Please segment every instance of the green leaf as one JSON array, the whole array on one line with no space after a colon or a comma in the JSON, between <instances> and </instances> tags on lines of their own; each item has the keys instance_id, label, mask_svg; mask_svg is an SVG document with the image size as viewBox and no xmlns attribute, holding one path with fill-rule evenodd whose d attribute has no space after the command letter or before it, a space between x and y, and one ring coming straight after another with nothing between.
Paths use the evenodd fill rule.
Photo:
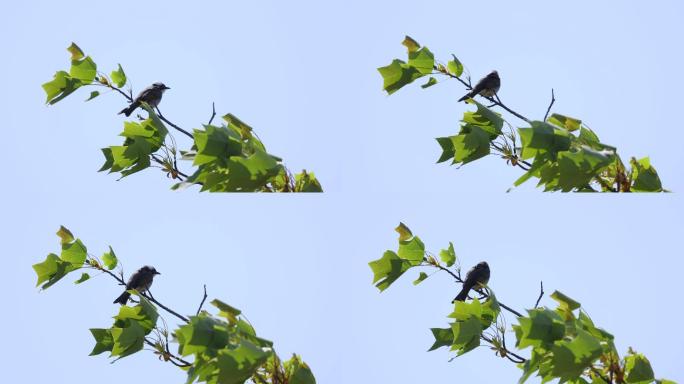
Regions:
<instances>
[{"instance_id":1,"label":"green leaf","mask_svg":"<svg viewBox=\"0 0 684 384\"><path fill-rule=\"evenodd\" d=\"M477 106L477 111L466 111L463 116L462 122L466 123L462 128L470 126L478 126L489 134L492 140L502 133L502 129L504 121L500 114L497 113L480 103L474 100L468 102Z\"/></svg>"},{"instance_id":2,"label":"green leaf","mask_svg":"<svg viewBox=\"0 0 684 384\"><path fill-rule=\"evenodd\" d=\"M437 80L433 77L431 76L428 81L428 82L422 85L420 87L424 89L436 84L437 84Z\"/></svg>"},{"instance_id":3,"label":"green leaf","mask_svg":"<svg viewBox=\"0 0 684 384\"><path fill-rule=\"evenodd\" d=\"M316 178L313 172L308 172L304 170L300 173L295 175L295 192L323 192L322 186Z\"/></svg>"},{"instance_id":4,"label":"green leaf","mask_svg":"<svg viewBox=\"0 0 684 384\"><path fill-rule=\"evenodd\" d=\"M72 42L70 46L66 49L71 53L71 60L76 61L81 60L85 55L83 51L73 42Z\"/></svg>"},{"instance_id":5,"label":"green leaf","mask_svg":"<svg viewBox=\"0 0 684 384\"><path fill-rule=\"evenodd\" d=\"M217 299L215 299L210 303L220 310L219 316L221 316L227 319L232 322L236 322L238 317L242 312L238 309L233 307Z\"/></svg>"},{"instance_id":6,"label":"green leaf","mask_svg":"<svg viewBox=\"0 0 684 384\"><path fill-rule=\"evenodd\" d=\"M584 311L580 309L578 320L579 323L584 330L588 332L592 335L606 342L611 344L614 339L614 336L606 331L600 328L596 327L591 319Z\"/></svg>"},{"instance_id":7,"label":"green leaf","mask_svg":"<svg viewBox=\"0 0 684 384\"><path fill-rule=\"evenodd\" d=\"M449 242L449 247L446 249L441 250L439 255L442 262L446 263L447 267L451 267L455 263L456 259L456 256L452 242Z\"/></svg>"},{"instance_id":8,"label":"green leaf","mask_svg":"<svg viewBox=\"0 0 684 384\"><path fill-rule=\"evenodd\" d=\"M386 289L395 281L407 270L411 267L411 264L405 260L401 259L395 252L389 250L384 253L382 258L370 262L369 265L374 274L373 283L380 291L384 291Z\"/></svg>"},{"instance_id":9,"label":"green leaf","mask_svg":"<svg viewBox=\"0 0 684 384\"><path fill-rule=\"evenodd\" d=\"M73 283L78 284L79 284L89 279L90 277L91 276L87 273L82 273L81 277Z\"/></svg>"},{"instance_id":10,"label":"green leaf","mask_svg":"<svg viewBox=\"0 0 684 384\"><path fill-rule=\"evenodd\" d=\"M222 166L215 164L206 164L201 166L187 181L192 182L203 182L202 191L208 190L214 192L251 192L263 189L266 183L281 172L283 167L276 158L256 147L254 153L247 157L234 156L228 160L226 166Z\"/></svg>"},{"instance_id":11,"label":"green leaf","mask_svg":"<svg viewBox=\"0 0 684 384\"><path fill-rule=\"evenodd\" d=\"M379 72L383 78L383 88L388 94L392 94L406 85L423 76L423 74L413 66L407 64L401 60L395 59L390 65L378 68Z\"/></svg>"},{"instance_id":12,"label":"green leaf","mask_svg":"<svg viewBox=\"0 0 684 384\"><path fill-rule=\"evenodd\" d=\"M417 285L427 278L429 276L424 272L420 272L419 276L413 283L413 285Z\"/></svg>"},{"instance_id":13,"label":"green leaf","mask_svg":"<svg viewBox=\"0 0 684 384\"><path fill-rule=\"evenodd\" d=\"M412 238L413 236L412 232L411 231L404 223L400 222L398 226L394 229L399 235L399 240L402 241L406 241Z\"/></svg>"},{"instance_id":14,"label":"green leaf","mask_svg":"<svg viewBox=\"0 0 684 384\"><path fill-rule=\"evenodd\" d=\"M93 99L98 96L99 96L100 93L97 91L93 91L89 94L91 95L84 101L89 101Z\"/></svg>"},{"instance_id":15,"label":"green leaf","mask_svg":"<svg viewBox=\"0 0 684 384\"><path fill-rule=\"evenodd\" d=\"M625 357L625 370L627 375L626 380L627 383L644 384L653 382L654 378L654 374L650 362L643 354L633 353Z\"/></svg>"},{"instance_id":16,"label":"green leaf","mask_svg":"<svg viewBox=\"0 0 684 384\"><path fill-rule=\"evenodd\" d=\"M73 78L65 71L59 71L55 73L53 80L43 84L42 87L46 93L47 97L46 103L51 105L56 103L75 91L77 89L83 85L83 84L80 80Z\"/></svg>"},{"instance_id":17,"label":"green leaf","mask_svg":"<svg viewBox=\"0 0 684 384\"><path fill-rule=\"evenodd\" d=\"M575 151L568 151L559 153L557 159L558 167L558 185L562 191L580 190L590 183L602 169L610 165L614 159L614 155L609 155L603 152L598 152L588 147L583 147Z\"/></svg>"},{"instance_id":18,"label":"green leaf","mask_svg":"<svg viewBox=\"0 0 684 384\"><path fill-rule=\"evenodd\" d=\"M95 338L96 344L91 353L90 352L90 356L94 356L106 351L112 351L114 345L114 341L110 329L90 329L90 331L94 338Z\"/></svg>"},{"instance_id":19,"label":"green leaf","mask_svg":"<svg viewBox=\"0 0 684 384\"><path fill-rule=\"evenodd\" d=\"M194 160L193 165L201 165L215 162L222 166L226 166L230 157L241 155L242 151L242 145L239 138L229 132L228 128L224 127L218 127L210 125L205 125L205 130L201 130L195 129L193 134L195 145L197 148L197 153Z\"/></svg>"},{"instance_id":20,"label":"green leaf","mask_svg":"<svg viewBox=\"0 0 684 384\"><path fill-rule=\"evenodd\" d=\"M119 309L119 313L114 317L115 321L115 326L124 328L129 326L133 322L141 326L145 334L147 334L152 331L156 325L157 320L159 316L155 306L133 289L128 291L138 296L139 303L134 306L121 306Z\"/></svg>"},{"instance_id":21,"label":"green leaf","mask_svg":"<svg viewBox=\"0 0 684 384\"><path fill-rule=\"evenodd\" d=\"M80 239L76 239L73 243L62 244L62 251L60 256L62 260L74 265L77 268L84 264L87 256L87 250L85 246Z\"/></svg>"},{"instance_id":22,"label":"green leaf","mask_svg":"<svg viewBox=\"0 0 684 384\"><path fill-rule=\"evenodd\" d=\"M311 370L307 364L301 360L301 357L295 354L290 360L284 362L283 365L286 372L287 382L289 384L315 384L316 382L315 378Z\"/></svg>"},{"instance_id":23,"label":"green leaf","mask_svg":"<svg viewBox=\"0 0 684 384\"><path fill-rule=\"evenodd\" d=\"M579 377L587 369L591 366L594 360L601 356L602 350L600 343L595 338L585 331L578 329L576 335L569 340L566 338L551 347L552 356L552 367L551 372L554 377L559 377L561 382Z\"/></svg>"},{"instance_id":24,"label":"green leaf","mask_svg":"<svg viewBox=\"0 0 684 384\"><path fill-rule=\"evenodd\" d=\"M230 336L228 324L224 322L209 316L202 312L200 315L190 317L190 322L180 327L176 330L175 335L179 343L179 352L184 356L192 354L214 354L219 350L226 348L228 345Z\"/></svg>"},{"instance_id":25,"label":"green leaf","mask_svg":"<svg viewBox=\"0 0 684 384\"><path fill-rule=\"evenodd\" d=\"M399 245L398 252L398 256L402 259L407 260L411 266L415 266L420 264L424 260L425 256L425 246L419 237L415 236L408 240L400 240Z\"/></svg>"},{"instance_id":26,"label":"green leaf","mask_svg":"<svg viewBox=\"0 0 684 384\"><path fill-rule=\"evenodd\" d=\"M486 156L490 153L490 134L478 126L472 125L467 125L462 127L461 133L455 136L451 136L454 153L453 164L460 163L465 164Z\"/></svg>"},{"instance_id":27,"label":"green leaf","mask_svg":"<svg viewBox=\"0 0 684 384\"><path fill-rule=\"evenodd\" d=\"M539 172L541 168L547 165L547 161L536 161L531 165L533 166L521 176L514 182L514 186L518 186L522 184L528 180L532 177L539 177Z\"/></svg>"},{"instance_id":28,"label":"green leaf","mask_svg":"<svg viewBox=\"0 0 684 384\"><path fill-rule=\"evenodd\" d=\"M482 303L476 298L470 302L458 301L454 303L454 310L448 317L463 321L473 318L477 319L481 324L483 329L488 328L496 319L500 311L498 303L492 295L486 302Z\"/></svg>"},{"instance_id":29,"label":"green leaf","mask_svg":"<svg viewBox=\"0 0 684 384\"><path fill-rule=\"evenodd\" d=\"M582 121L574 118L554 113L548 117L547 122L563 128L571 132L580 129Z\"/></svg>"},{"instance_id":30,"label":"green leaf","mask_svg":"<svg viewBox=\"0 0 684 384\"><path fill-rule=\"evenodd\" d=\"M586 127L581 127L579 137L580 141L588 145L591 145L592 147L596 145L601 145L600 141L598 137L593 130L590 129Z\"/></svg>"},{"instance_id":31,"label":"green leaf","mask_svg":"<svg viewBox=\"0 0 684 384\"><path fill-rule=\"evenodd\" d=\"M125 328L112 327L110 330L113 341L113 347L112 345L111 355L114 356L124 357L133 354L143 349L145 332L144 328L137 321L131 321L127 327ZM127 308L129 307L123 306L121 308Z\"/></svg>"},{"instance_id":32,"label":"green leaf","mask_svg":"<svg viewBox=\"0 0 684 384\"><path fill-rule=\"evenodd\" d=\"M102 260L105 266L108 270L112 270L113 269L117 266L118 262L118 260L111 246L109 246L109 252L105 252L102 257Z\"/></svg>"},{"instance_id":33,"label":"green leaf","mask_svg":"<svg viewBox=\"0 0 684 384\"><path fill-rule=\"evenodd\" d=\"M120 64L118 64L118 66L117 70L112 71L110 75L111 78L115 85L119 88L123 87L126 83L127 79L125 74Z\"/></svg>"},{"instance_id":34,"label":"green leaf","mask_svg":"<svg viewBox=\"0 0 684 384\"><path fill-rule=\"evenodd\" d=\"M74 237L72 233L66 227L62 226L60 226L60 227L56 234L60 237L60 242L62 245L73 242L74 241Z\"/></svg>"},{"instance_id":35,"label":"green leaf","mask_svg":"<svg viewBox=\"0 0 684 384\"><path fill-rule=\"evenodd\" d=\"M447 65L448 72L452 74L457 77L460 77L462 74L464 69L462 63L458 60L456 56L452 54L453 59L448 62Z\"/></svg>"},{"instance_id":36,"label":"green leaf","mask_svg":"<svg viewBox=\"0 0 684 384\"><path fill-rule=\"evenodd\" d=\"M445 137L436 138L437 142L438 142L442 149L442 153L440 157L437 161L439 163L446 161L454 157L455 155L454 141L453 141L456 136L451 136Z\"/></svg>"},{"instance_id":37,"label":"green leaf","mask_svg":"<svg viewBox=\"0 0 684 384\"><path fill-rule=\"evenodd\" d=\"M71 77L81 81L82 83L87 84L92 82L95 78L97 74L97 67L93 60L88 56L80 60L72 60L72 62L69 74Z\"/></svg>"},{"instance_id":38,"label":"green leaf","mask_svg":"<svg viewBox=\"0 0 684 384\"><path fill-rule=\"evenodd\" d=\"M554 160L558 152L569 150L571 142L571 136L567 130L557 128L545 122L533 121L530 128L518 128L523 148L522 153L522 158L526 159L537 156L537 154L549 153Z\"/></svg>"},{"instance_id":39,"label":"green leaf","mask_svg":"<svg viewBox=\"0 0 684 384\"><path fill-rule=\"evenodd\" d=\"M539 308L532 310L528 310L529 317L518 317L519 325L514 326L517 340L516 345L519 349L523 349L529 346L536 347L549 346L564 336L565 332L565 327L564 322L560 315L554 311L544 308Z\"/></svg>"},{"instance_id":40,"label":"green leaf","mask_svg":"<svg viewBox=\"0 0 684 384\"><path fill-rule=\"evenodd\" d=\"M64 267L65 263L56 255L51 253L46 257L45 261L33 265L32 267L37 275L37 282L36 286L38 286L42 283L51 280L61 272L61 276L56 279L58 280L65 275L64 271ZM57 281L52 281L48 284L45 284L41 289L45 289Z\"/></svg>"},{"instance_id":41,"label":"green leaf","mask_svg":"<svg viewBox=\"0 0 684 384\"><path fill-rule=\"evenodd\" d=\"M558 302L560 307L570 309L568 310L573 311L580 308L581 304L573 299L558 291L555 291L549 296L553 299Z\"/></svg>"},{"instance_id":42,"label":"green leaf","mask_svg":"<svg viewBox=\"0 0 684 384\"><path fill-rule=\"evenodd\" d=\"M218 352L217 363L218 373L217 378L217 382L223 384L242 384L252 376L261 365L265 363L271 353L267 352L247 341L243 341L236 349L223 349Z\"/></svg>"},{"instance_id":43,"label":"green leaf","mask_svg":"<svg viewBox=\"0 0 684 384\"><path fill-rule=\"evenodd\" d=\"M408 56L409 58L408 65L414 68L422 75L426 75L432 73L434 68L434 55L427 47L423 47L418 50L413 52L409 52Z\"/></svg>"},{"instance_id":44,"label":"green leaf","mask_svg":"<svg viewBox=\"0 0 684 384\"><path fill-rule=\"evenodd\" d=\"M416 52L420 48L420 44L413 39L409 36L407 35L402 43L402 45L406 46L407 48L409 53Z\"/></svg>"},{"instance_id":45,"label":"green leaf","mask_svg":"<svg viewBox=\"0 0 684 384\"><path fill-rule=\"evenodd\" d=\"M633 182L630 190L644 192L662 192L663 190L662 185L656 170L650 163L650 159L648 157L637 160L633 158L630 161L632 168L632 178Z\"/></svg>"},{"instance_id":46,"label":"green leaf","mask_svg":"<svg viewBox=\"0 0 684 384\"><path fill-rule=\"evenodd\" d=\"M480 336L483 330L481 322L475 317L471 317L464 321L458 321L451 324L451 328L453 335L453 342L450 350L456 350L459 356L479 346L480 344Z\"/></svg>"},{"instance_id":47,"label":"green leaf","mask_svg":"<svg viewBox=\"0 0 684 384\"><path fill-rule=\"evenodd\" d=\"M105 158L105 162L99 171L109 170L110 173L115 172L120 172L123 178L124 177L143 170L150 166L150 155L159 149L164 135L157 130L151 137L146 132L145 136L135 136L130 130L126 130L121 134L128 137L123 146L113 146L101 149ZM136 123L127 122L126 127L141 125ZM145 127L149 128L154 125L146 124Z\"/></svg>"},{"instance_id":48,"label":"green leaf","mask_svg":"<svg viewBox=\"0 0 684 384\"><path fill-rule=\"evenodd\" d=\"M432 333L435 339L435 341L428 351L432 351L441 347L453 345L454 335L452 328L431 328Z\"/></svg>"}]
</instances>

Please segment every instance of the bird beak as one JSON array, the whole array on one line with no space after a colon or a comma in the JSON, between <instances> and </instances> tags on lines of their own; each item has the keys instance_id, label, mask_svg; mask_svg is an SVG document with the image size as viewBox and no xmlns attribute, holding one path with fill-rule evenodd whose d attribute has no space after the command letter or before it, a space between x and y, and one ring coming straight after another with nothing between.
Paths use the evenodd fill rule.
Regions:
<instances>
[{"instance_id":1,"label":"bird beak","mask_svg":"<svg viewBox=\"0 0 684 384\"><path fill-rule=\"evenodd\" d=\"M154 275L155 273L155 275L159 275L162 273L155 271Z\"/></svg>"},{"instance_id":2,"label":"bird beak","mask_svg":"<svg viewBox=\"0 0 684 384\"><path fill-rule=\"evenodd\" d=\"M170 87L164 85L164 89L170 89Z\"/></svg>"}]
</instances>

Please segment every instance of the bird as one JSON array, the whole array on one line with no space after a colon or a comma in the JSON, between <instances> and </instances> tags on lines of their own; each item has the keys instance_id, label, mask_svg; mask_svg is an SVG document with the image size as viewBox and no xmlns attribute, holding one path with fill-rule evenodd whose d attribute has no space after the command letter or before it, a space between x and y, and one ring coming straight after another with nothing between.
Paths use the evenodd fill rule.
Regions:
<instances>
[{"instance_id":1,"label":"bird","mask_svg":"<svg viewBox=\"0 0 684 384\"><path fill-rule=\"evenodd\" d=\"M128 291L134 289L141 293L148 290L152 284L154 276L160 274L154 267L148 266L143 266L130 277L126 285L126 290L112 303L118 303L125 306L131 295Z\"/></svg>"},{"instance_id":2,"label":"bird","mask_svg":"<svg viewBox=\"0 0 684 384\"><path fill-rule=\"evenodd\" d=\"M155 82L150 86L141 91L138 95L132 102L129 106L120 111L118 114L125 114L127 117L131 115L131 113L141 105L141 102L145 102L151 106L152 108L157 107L161 100L163 94L166 90L171 89L164 84L160 82Z\"/></svg>"},{"instance_id":3,"label":"bird","mask_svg":"<svg viewBox=\"0 0 684 384\"><path fill-rule=\"evenodd\" d=\"M473 97L478 94L487 97L491 97L495 95L500 88L501 82L497 71L496 69L480 80L472 90L457 101L461 102Z\"/></svg>"},{"instance_id":4,"label":"bird","mask_svg":"<svg viewBox=\"0 0 684 384\"><path fill-rule=\"evenodd\" d=\"M490 276L490 270L488 265L486 262L482 261L475 266L467 272L466 277L463 283L462 289L452 302L453 304L457 301L464 301L467 297L470 290L474 288L478 289L487 284L489 280Z\"/></svg>"}]
</instances>

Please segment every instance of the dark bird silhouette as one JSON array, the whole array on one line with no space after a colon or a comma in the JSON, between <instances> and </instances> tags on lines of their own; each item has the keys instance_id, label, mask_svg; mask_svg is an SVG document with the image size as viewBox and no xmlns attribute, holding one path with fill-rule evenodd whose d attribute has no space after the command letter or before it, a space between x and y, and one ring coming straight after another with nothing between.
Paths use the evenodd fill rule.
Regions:
<instances>
[{"instance_id":1,"label":"dark bird silhouette","mask_svg":"<svg viewBox=\"0 0 684 384\"><path fill-rule=\"evenodd\" d=\"M472 90L457 101L464 101L468 99L473 97L478 94L487 97L491 97L495 95L500 88L501 82L498 73L494 70L486 76L480 80Z\"/></svg>"},{"instance_id":2,"label":"dark bird silhouette","mask_svg":"<svg viewBox=\"0 0 684 384\"><path fill-rule=\"evenodd\" d=\"M119 112L118 114L125 114L126 116L130 116L132 112L140 106L141 102L145 102L153 108L158 106L162 98L163 93L170 88L160 82L156 82L142 91L137 96L130 105Z\"/></svg>"},{"instance_id":3,"label":"dark bird silhouette","mask_svg":"<svg viewBox=\"0 0 684 384\"><path fill-rule=\"evenodd\" d=\"M462 289L452 302L453 303L457 301L464 301L467 297L470 290L474 288L478 289L483 286L486 285L490 277L490 271L489 267L487 263L483 261L479 263L470 270L469 270L463 283Z\"/></svg>"},{"instance_id":4,"label":"dark bird silhouette","mask_svg":"<svg viewBox=\"0 0 684 384\"><path fill-rule=\"evenodd\" d=\"M147 291L151 287L154 276L160 274L154 267L148 266L143 266L129 278L128 282L126 285L126 290L112 303L118 303L125 306L131 295L128 290L134 289L141 293Z\"/></svg>"}]
</instances>

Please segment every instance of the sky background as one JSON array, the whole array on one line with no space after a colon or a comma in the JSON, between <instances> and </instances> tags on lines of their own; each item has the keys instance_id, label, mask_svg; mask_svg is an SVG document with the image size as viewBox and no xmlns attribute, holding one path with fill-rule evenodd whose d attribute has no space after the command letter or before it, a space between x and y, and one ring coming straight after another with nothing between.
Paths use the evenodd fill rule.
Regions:
<instances>
[{"instance_id":1,"label":"sky background","mask_svg":"<svg viewBox=\"0 0 684 384\"><path fill-rule=\"evenodd\" d=\"M381 294L374 288L368 262L397 247L394 227L402 220L436 253L451 241L465 269L484 259L493 269L490 284L502 301L517 309L533 307L541 279L548 294L558 289L581 302L596 324L613 333L621 353L631 346L649 358L657 376L684 382L681 288L684 187L681 140L683 2L679 1L575 1L562 4L537 1L431 2L392 1L315 1L183 2L184 6L163 2L30 1L6 3L0 13L3 137L3 180L0 229L6 275L0 282L5 297L2 317L4 382L183 383L185 374L146 351L110 365L106 355L88 357L94 343L87 328L109 327L118 307L110 303L122 289L104 275L76 287L68 278L45 292L37 290L32 266L60 248L55 232L63 223L98 256L111 244L128 273L147 263L161 271L152 291L159 300L187 315L197 309L205 283L209 294L242 309L262 337L274 340L279 355L302 354L321 383L516 382L521 371L484 347L451 362L448 350L425 352L433 342L429 327L445 327L457 286L441 273L414 287L415 270ZM446 62L455 53L475 79L497 68L503 81L499 95L509 107L541 120L555 88L554 111L583 119L604 142L617 146L623 158L650 156L665 186L676 193L663 195L544 194L531 183L505 194L521 171L492 156L459 169L435 162L441 152L433 137L453 135L467 106L455 101L466 92L456 81L446 81L424 91L416 84L387 97L376 69L406 55L401 42L407 33ZM66 47L74 40L107 74L120 62L137 92L156 80L171 86L160 107L167 118L189 130L209 120L213 101L219 114L232 113L254 127L271 153L281 156L292 171L313 170L326 190L325 194L199 194L196 188L172 193L170 180L153 168L125 179L96 172L103 162L100 148L121 143L123 97L111 92L85 104L89 90L83 90L48 108L40 85L70 65ZM181 135L175 135L182 148L190 145ZM541 303L554 306L548 296Z\"/></svg>"}]
</instances>

